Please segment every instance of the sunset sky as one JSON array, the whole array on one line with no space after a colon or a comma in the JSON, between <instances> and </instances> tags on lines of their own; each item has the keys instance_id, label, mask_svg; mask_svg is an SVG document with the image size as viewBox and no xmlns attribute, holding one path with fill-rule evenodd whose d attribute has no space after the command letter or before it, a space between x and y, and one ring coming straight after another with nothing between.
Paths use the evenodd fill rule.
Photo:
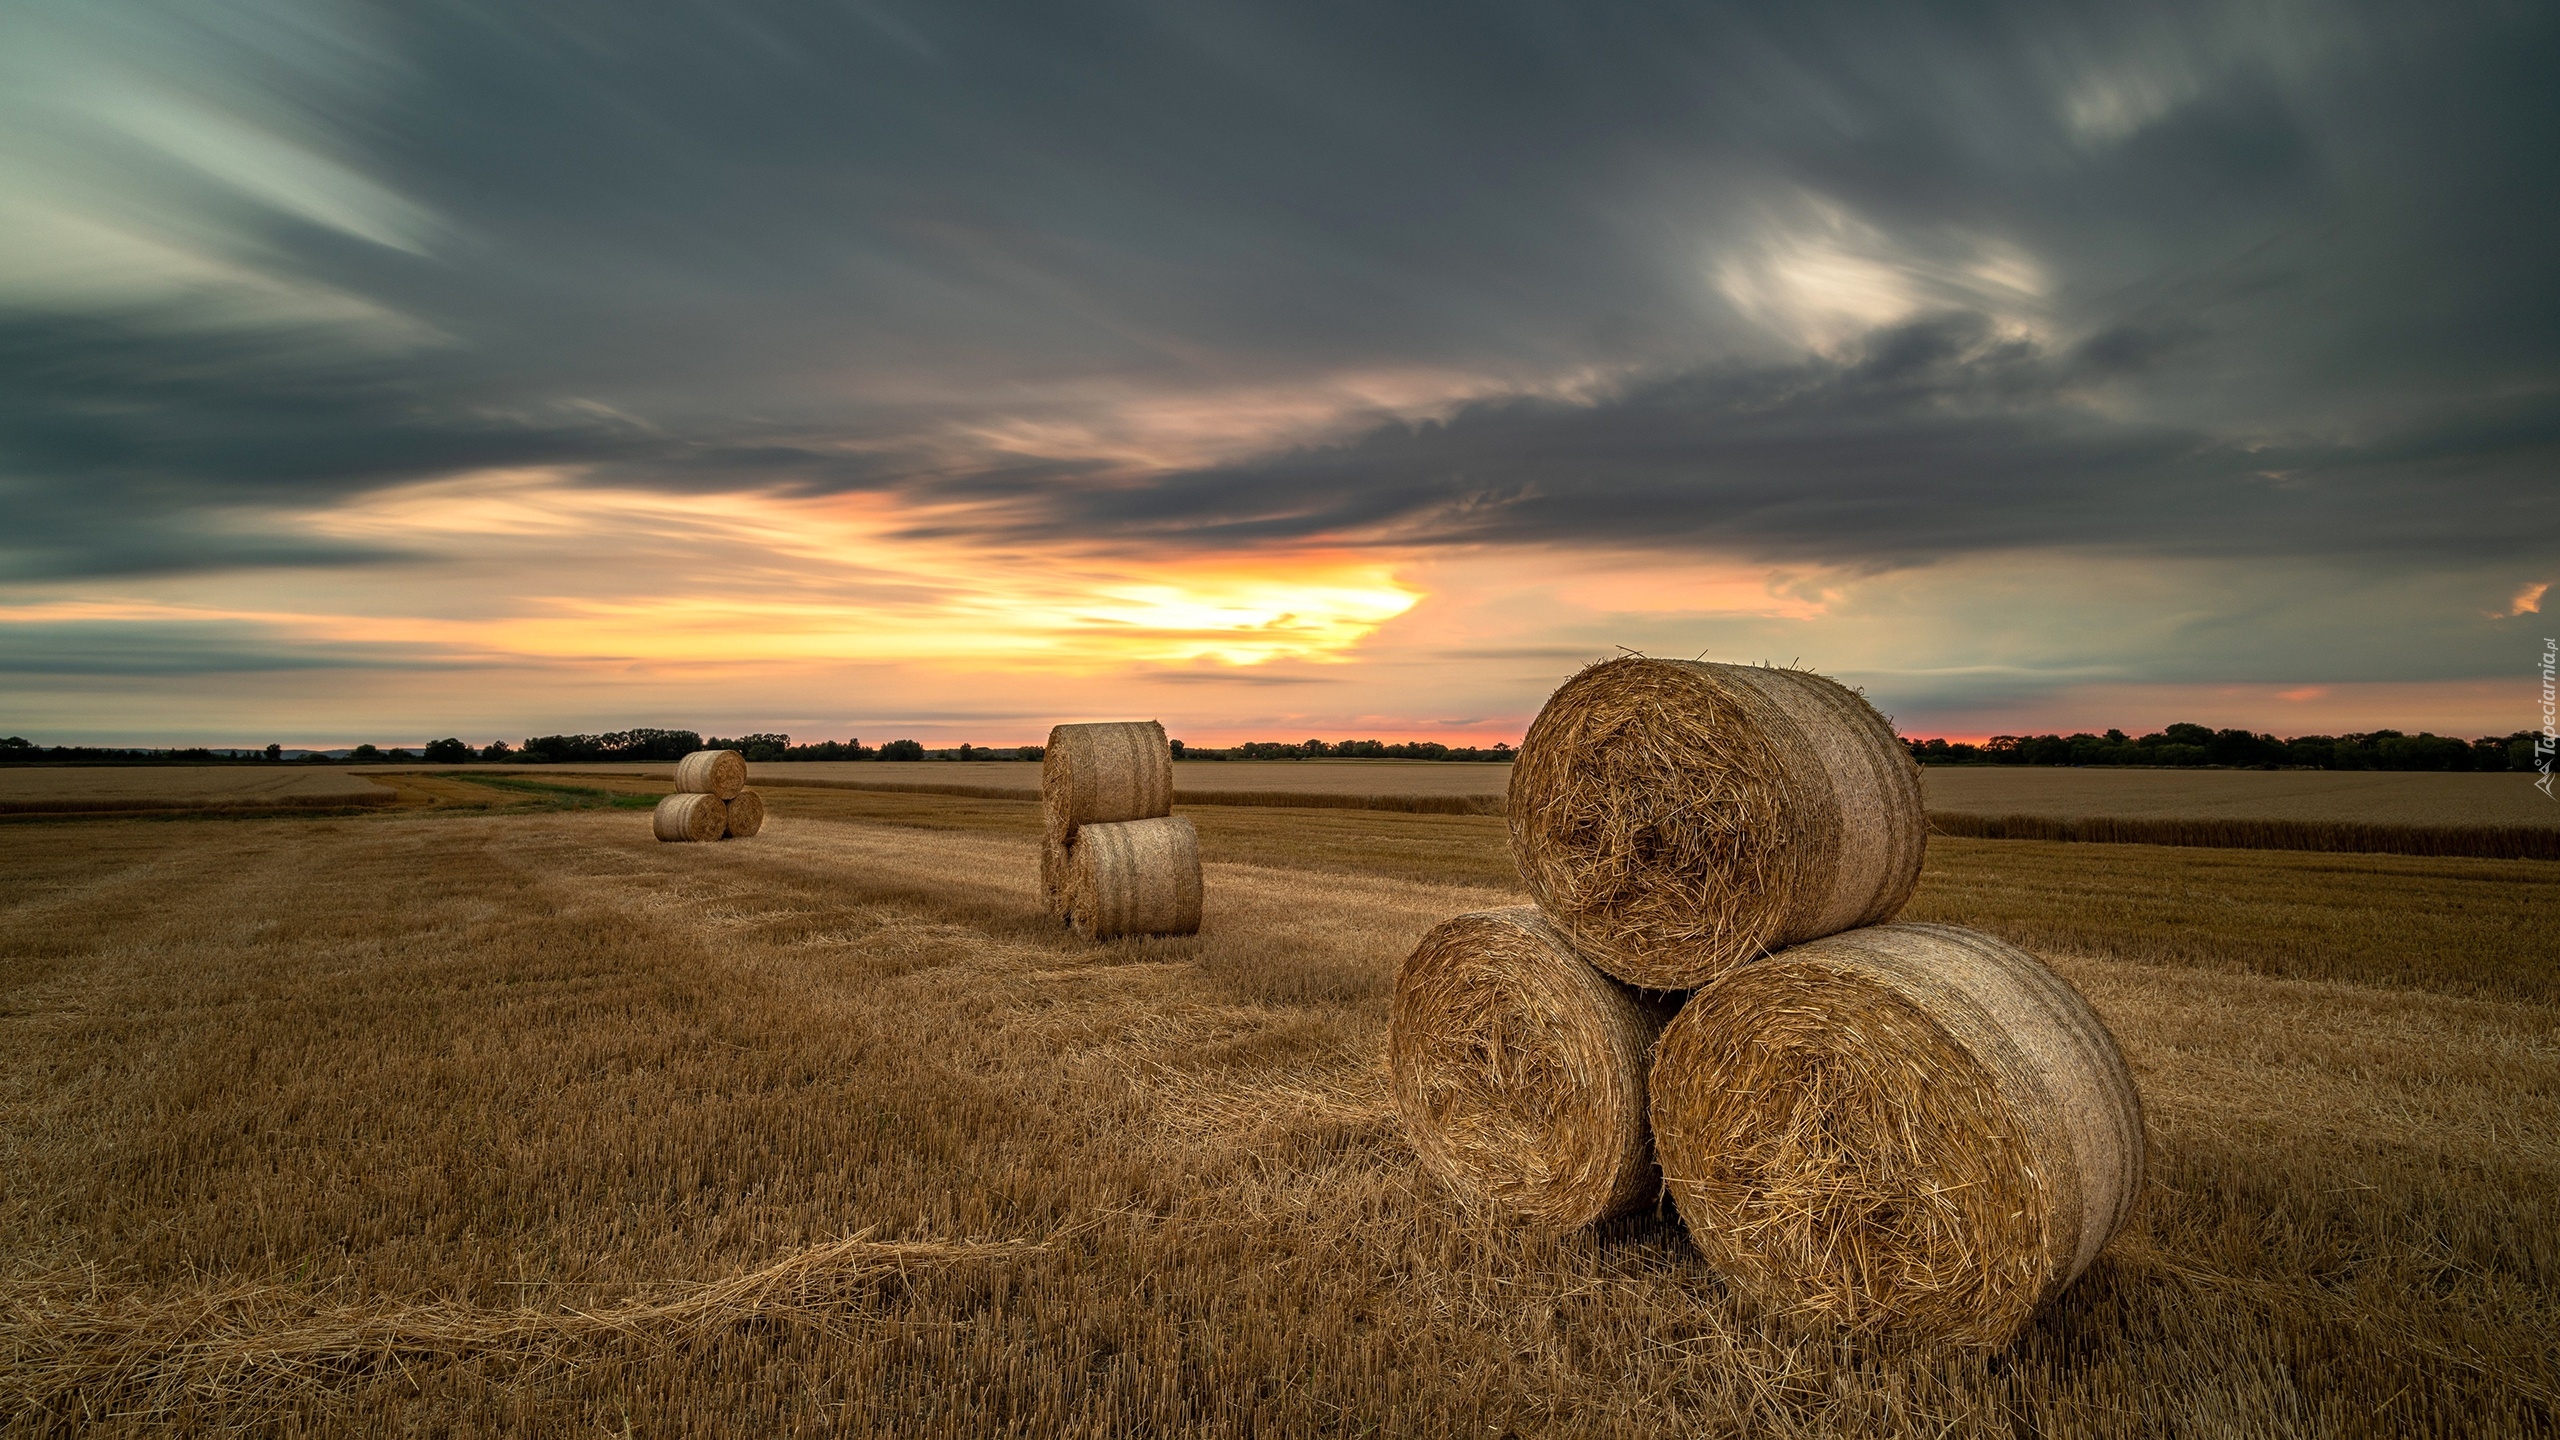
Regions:
<instances>
[{"instance_id":1,"label":"sunset sky","mask_svg":"<svg viewBox=\"0 0 2560 1440\"><path fill-rule=\"evenodd\" d=\"M641 726L1015 745L1061 720L1157 716L1194 743L1355 736L1513 742L1561 678L1618 650L1807 666L1860 686L1911 735L2232 723L2289 735L2391 726L2479 735L2537 727L2546 587L2560 576L2560 16L2547 5L1715 6L820 3L159 5L37 0L0 9L0 725L42 743L403 744Z\"/></svg>"}]
</instances>

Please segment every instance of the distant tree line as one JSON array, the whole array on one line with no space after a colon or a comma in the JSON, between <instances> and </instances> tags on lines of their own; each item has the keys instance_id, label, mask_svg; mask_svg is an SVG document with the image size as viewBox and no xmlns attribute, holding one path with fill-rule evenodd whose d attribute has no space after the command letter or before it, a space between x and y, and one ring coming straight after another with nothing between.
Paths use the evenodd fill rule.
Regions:
<instances>
[{"instance_id":1,"label":"distant tree line","mask_svg":"<svg viewBox=\"0 0 2560 1440\"><path fill-rule=\"evenodd\" d=\"M2505 737L2460 738L2386 730L2337 736L2315 735L2285 739L2235 728L2217 730L2182 722L2135 738L2115 728L2099 734L1995 736L1982 745L1936 739L1903 739L1915 759L1924 764L2304 768L2332 770L2447 771L2535 771L2537 732L2520 731Z\"/></svg>"},{"instance_id":2,"label":"distant tree line","mask_svg":"<svg viewBox=\"0 0 2560 1440\"><path fill-rule=\"evenodd\" d=\"M1328 742L1312 739L1301 742L1250 742L1222 749L1192 747L1177 739L1170 744L1176 758L1202 760L1289 760L1315 758L1366 758L1474 762L1506 762L1514 759L1514 748L1503 742L1488 748L1451 746L1433 741L1383 742L1375 739Z\"/></svg>"}]
</instances>

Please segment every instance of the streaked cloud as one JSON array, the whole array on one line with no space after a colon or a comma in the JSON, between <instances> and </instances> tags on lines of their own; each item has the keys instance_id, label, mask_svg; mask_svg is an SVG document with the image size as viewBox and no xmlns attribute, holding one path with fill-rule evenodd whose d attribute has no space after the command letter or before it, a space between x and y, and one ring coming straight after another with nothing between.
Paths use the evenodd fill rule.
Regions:
<instances>
[{"instance_id":1,"label":"streaked cloud","mask_svg":"<svg viewBox=\"0 0 2560 1440\"><path fill-rule=\"evenodd\" d=\"M558 726L704 704L731 723L992 725L1142 701L1199 727L1512 728L1575 659L1617 646L1804 662L1857 677L1898 712L1950 723L2172 691L2309 712L2355 695L2454 696L2517 671L2518 583L2560 555L2560 273L2548 264L2560 24L2528 7L2192 4L2090 13L1733 6L1324 12L1241 6L752 3L364 10L273 0L209 11L43 0L0 15L0 620L28 714L68 728L382 715L442 703Z\"/></svg>"}]
</instances>

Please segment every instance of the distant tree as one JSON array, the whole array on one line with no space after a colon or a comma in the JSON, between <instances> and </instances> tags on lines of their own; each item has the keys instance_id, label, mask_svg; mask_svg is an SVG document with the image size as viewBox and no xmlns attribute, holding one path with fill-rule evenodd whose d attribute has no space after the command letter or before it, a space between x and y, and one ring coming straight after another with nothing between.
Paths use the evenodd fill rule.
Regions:
<instances>
[{"instance_id":1,"label":"distant tree","mask_svg":"<svg viewBox=\"0 0 2560 1440\"><path fill-rule=\"evenodd\" d=\"M1169 746L1171 757L1178 760L1184 758L1186 747L1185 742L1179 739L1170 739ZM1040 749L1042 747L1025 747L1025 758L1041 758L1027 752Z\"/></svg>"},{"instance_id":2,"label":"distant tree","mask_svg":"<svg viewBox=\"0 0 2560 1440\"><path fill-rule=\"evenodd\" d=\"M1021 759L1035 762L1045 760L1045 745L1021 746L1018 753ZM1172 757L1178 759L1183 758L1184 752L1183 742L1176 740L1170 742Z\"/></svg>"},{"instance_id":3,"label":"distant tree","mask_svg":"<svg viewBox=\"0 0 2560 1440\"><path fill-rule=\"evenodd\" d=\"M887 743L880 747L880 759L888 761L922 761L925 757L924 747L917 741L910 739L899 739Z\"/></svg>"},{"instance_id":4,"label":"distant tree","mask_svg":"<svg viewBox=\"0 0 2560 1440\"><path fill-rule=\"evenodd\" d=\"M473 758L472 748L454 736L428 743L424 750L424 758L431 763L465 763Z\"/></svg>"},{"instance_id":5,"label":"distant tree","mask_svg":"<svg viewBox=\"0 0 2560 1440\"><path fill-rule=\"evenodd\" d=\"M351 761L374 761L382 758L380 751L372 743L364 743L354 748L347 758Z\"/></svg>"},{"instance_id":6,"label":"distant tree","mask_svg":"<svg viewBox=\"0 0 2560 1440\"><path fill-rule=\"evenodd\" d=\"M825 741L787 747L779 758L788 761L848 761L874 758L874 754L863 746L857 738L841 742Z\"/></svg>"},{"instance_id":7,"label":"distant tree","mask_svg":"<svg viewBox=\"0 0 2560 1440\"><path fill-rule=\"evenodd\" d=\"M404 748L395 747L382 757L388 761L409 761L418 758Z\"/></svg>"},{"instance_id":8,"label":"distant tree","mask_svg":"<svg viewBox=\"0 0 2560 1440\"><path fill-rule=\"evenodd\" d=\"M277 743L271 743L265 747L264 754L266 759L270 761L280 761L283 748Z\"/></svg>"},{"instance_id":9,"label":"distant tree","mask_svg":"<svg viewBox=\"0 0 2560 1440\"><path fill-rule=\"evenodd\" d=\"M496 740L481 750L479 759L492 762L504 760L515 752L504 740Z\"/></svg>"}]
</instances>

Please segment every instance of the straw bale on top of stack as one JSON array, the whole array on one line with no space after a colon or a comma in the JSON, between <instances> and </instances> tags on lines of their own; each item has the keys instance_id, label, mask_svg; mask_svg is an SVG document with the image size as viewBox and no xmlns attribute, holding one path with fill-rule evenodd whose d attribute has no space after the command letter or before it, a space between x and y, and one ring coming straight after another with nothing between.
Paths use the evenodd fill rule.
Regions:
<instances>
[{"instance_id":1,"label":"straw bale on top of stack","mask_svg":"<svg viewBox=\"0 0 2560 1440\"><path fill-rule=\"evenodd\" d=\"M731 749L693 751L679 761L674 771L674 792L660 800L653 817L653 830L661 841L716 841L728 837L745 838L755 836L763 827L766 811L760 796L746 787L747 773L743 756Z\"/></svg>"},{"instance_id":2,"label":"straw bale on top of stack","mask_svg":"<svg viewBox=\"0 0 2560 1440\"><path fill-rule=\"evenodd\" d=\"M1658 988L1692 989L1769 949L1889 919L1916 887L1927 834L1916 766L1887 723L1858 694L1818 675L1793 670L1629 657L1591 665L1555 692L1524 737L1509 790L1509 831L1522 876L1534 899L1592 963L1630 983Z\"/></svg>"},{"instance_id":3,"label":"straw bale on top of stack","mask_svg":"<svg viewBox=\"0 0 2560 1440\"><path fill-rule=\"evenodd\" d=\"M2142 1177L2140 1100L2111 1036L2076 991L2023 950L1949 926L1884 926L1915 888L1926 834L1915 769L1888 725L1853 692L1809 673L1636 658L1593 665L1557 691L1525 737L1510 789L1511 838L1538 910L1460 917L1428 935L1400 973L1389 1046L1399 1105L1424 1165L1460 1196L1500 1202L1524 1218L1564 1226L1603 1217L1657 1173L1699 1248L1738 1291L1787 1316L1994 1346L2088 1266L2131 1211Z\"/></svg>"},{"instance_id":4,"label":"straw bale on top of stack","mask_svg":"<svg viewBox=\"0 0 2560 1440\"><path fill-rule=\"evenodd\" d=\"M1200 922L1202 883L1196 833L1188 820L1170 817L1173 797L1171 750L1160 722L1061 724L1050 731L1042 772L1044 835L1040 880L1044 911L1091 937L1196 933Z\"/></svg>"}]
</instances>

